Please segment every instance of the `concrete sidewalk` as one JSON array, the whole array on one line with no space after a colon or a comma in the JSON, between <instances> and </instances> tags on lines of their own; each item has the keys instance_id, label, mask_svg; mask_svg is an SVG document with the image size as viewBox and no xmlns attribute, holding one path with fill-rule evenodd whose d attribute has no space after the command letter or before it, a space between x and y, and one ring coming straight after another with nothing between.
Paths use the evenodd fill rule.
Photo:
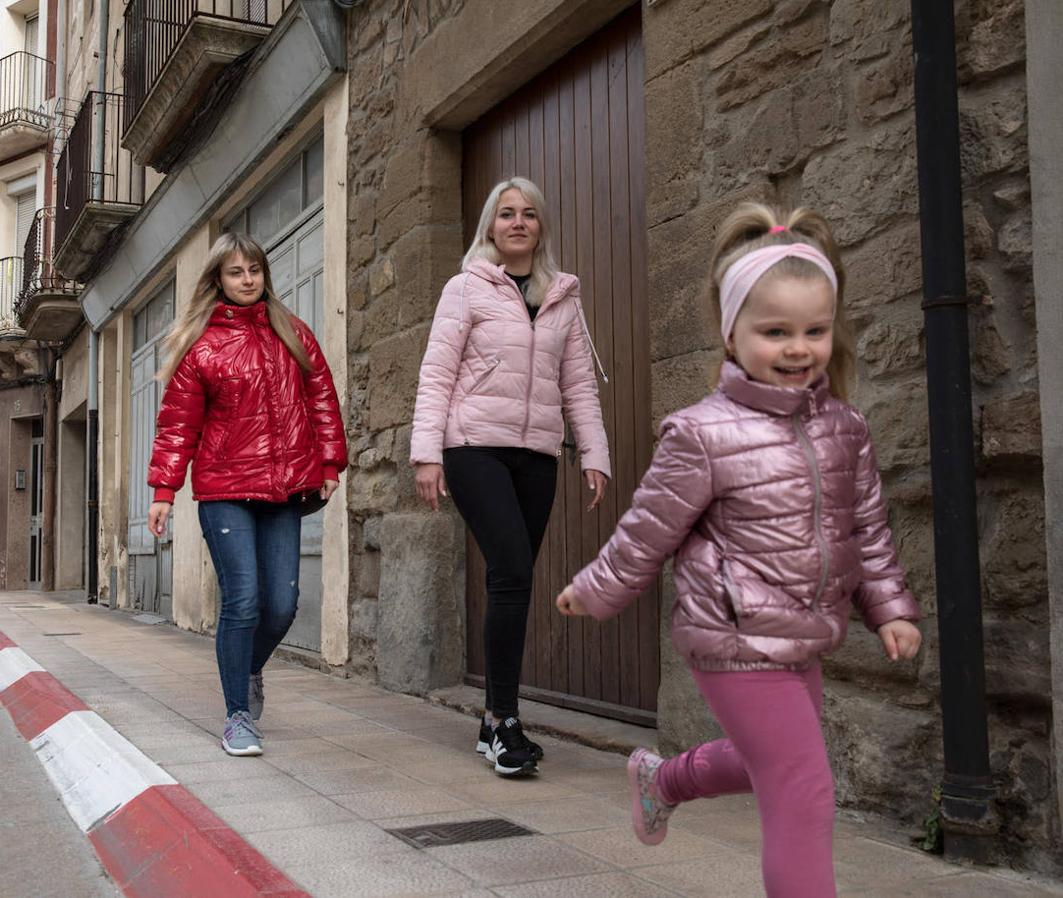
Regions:
<instances>
[{"instance_id":1,"label":"concrete sidewalk","mask_svg":"<svg viewBox=\"0 0 1063 898\"><path fill-rule=\"evenodd\" d=\"M546 755L539 778L502 780L473 751L477 721L459 712L385 691L362 679L342 680L281 661L266 669L265 754L260 758L228 758L218 745L224 714L211 640L161 624L139 623L131 614L92 607L69 595L0 592L0 630L187 788L293 880L315 896L506 896L510 898L600 896L729 896L760 896L757 815L749 797L720 799L687 805L673 816L667 841L654 849L640 845L630 831L623 757L547 736L541 739ZM1005 871L971 871L895 844L899 838L843 815L837 828L836 853L840 895L875 896L1063 896L1063 887ZM535 831L533 835L420 849L412 847L386 830L499 817ZM18 734L0 727L0 746L6 758ZM0 867L8 866L12 841L0 841ZM0 806L0 832L13 822Z\"/></svg>"}]
</instances>

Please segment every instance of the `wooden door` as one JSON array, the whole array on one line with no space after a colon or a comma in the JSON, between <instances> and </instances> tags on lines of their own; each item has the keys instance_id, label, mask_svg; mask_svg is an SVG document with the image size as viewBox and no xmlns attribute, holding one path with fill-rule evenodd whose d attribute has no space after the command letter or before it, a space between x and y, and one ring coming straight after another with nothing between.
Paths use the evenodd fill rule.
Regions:
<instances>
[{"instance_id":1,"label":"wooden door","mask_svg":"<svg viewBox=\"0 0 1063 898\"><path fill-rule=\"evenodd\" d=\"M545 193L560 268L580 276L586 318L610 382L599 384L614 476L600 510L586 513L588 497L574 452L568 451L560 463L556 501L537 566L522 677L522 696L643 723L654 722L659 674L659 585L652 588L620 617L606 623L562 618L553 607L554 597L609 537L649 462L652 449L646 285L646 233L643 178L644 86L640 10L635 6L464 131L463 202L466 238L471 240L485 196L499 179L519 175L531 178ZM472 684L483 684L482 620L486 601L483 560L470 535L468 542L467 613L467 679Z\"/></svg>"}]
</instances>

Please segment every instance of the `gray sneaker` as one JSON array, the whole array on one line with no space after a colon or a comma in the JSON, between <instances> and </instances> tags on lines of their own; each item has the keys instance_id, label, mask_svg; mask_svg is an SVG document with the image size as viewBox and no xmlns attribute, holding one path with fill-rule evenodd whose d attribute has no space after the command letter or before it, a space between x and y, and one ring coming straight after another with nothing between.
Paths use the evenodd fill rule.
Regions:
<instances>
[{"instance_id":1,"label":"gray sneaker","mask_svg":"<svg viewBox=\"0 0 1063 898\"><path fill-rule=\"evenodd\" d=\"M253 720L258 721L262 715L264 703L264 689L263 676L261 672L256 674L252 673L250 677L248 698L249 702L249 709Z\"/></svg>"},{"instance_id":2,"label":"gray sneaker","mask_svg":"<svg viewBox=\"0 0 1063 898\"><path fill-rule=\"evenodd\" d=\"M222 741L222 746L227 753L234 756L255 756L262 755L261 736L248 711L237 711L227 718Z\"/></svg>"}]
</instances>

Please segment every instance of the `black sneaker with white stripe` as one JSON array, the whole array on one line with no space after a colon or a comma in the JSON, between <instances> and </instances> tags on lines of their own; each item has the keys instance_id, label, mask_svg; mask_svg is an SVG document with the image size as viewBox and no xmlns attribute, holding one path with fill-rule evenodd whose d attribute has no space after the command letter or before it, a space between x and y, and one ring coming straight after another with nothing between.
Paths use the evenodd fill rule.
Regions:
<instances>
[{"instance_id":1,"label":"black sneaker with white stripe","mask_svg":"<svg viewBox=\"0 0 1063 898\"><path fill-rule=\"evenodd\" d=\"M492 738L492 729L490 725L481 717L478 738L475 749L478 754L485 754L489 751ZM537 762L543 759L543 750L541 746L528 738L521 729L521 735L524 741L525 746Z\"/></svg>"},{"instance_id":2,"label":"black sneaker with white stripe","mask_svg":"<svg viewBox=\"0 0 1063 898\"><path fill-rule=\"evenodd\" d=\"M538 770L535 758L532 752L527 746L527 740L523 733L520 721L516 718L509 717L493 730L491 742L485 756L488 761L493 764L495 772L505 776L520 776L537 774Z\"/></svg>"}]
</instances>

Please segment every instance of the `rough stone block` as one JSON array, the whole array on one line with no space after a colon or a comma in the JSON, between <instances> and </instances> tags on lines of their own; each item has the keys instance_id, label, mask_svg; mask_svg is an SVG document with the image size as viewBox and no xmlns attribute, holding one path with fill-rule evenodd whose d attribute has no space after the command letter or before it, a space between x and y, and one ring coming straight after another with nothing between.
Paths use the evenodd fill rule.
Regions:
<instances>
[{"instance_id":1,"label":"rough stone block","mask_svg":"<svg viewBox=\"0 0 1063 898\"><path fill-rule=\"evenodd\" d=\"M652 417L655 434L665 416L701 400L711 390L722 363L724 354L722 349L714 350L703 350L661 360L652 364Z\"/></svg>"},{"instance_id":2,"label":"rough stone block","mask_svg":"<svg viewBox=\"0 0 1063 898\"><path fill-rule=\"evenodd\" d=\"M894 53L871 65L857 78L854 96L854 109L860 121L870 125L891 118L899 113L910 109L914 106L913 73L912 57L910 53Z\"/></svg>"},{"instance_id":3,"label":"rough stone block","mask_svg":"<svg viewBox=\"0 0 1063 898\"><path fill-rule=\"evenodd\" d=\"M859 407L865 412L875 443L880 470L884 472L903 471L924 466L929 462L928 419L925 383L921 379L904 382L878 385L874 388L861 386ZM862 397L869 394L870 398L865 402Z\"/></svg>"},{"instance_id":4,"label":"rough stone block","mask_svg":"<svg viewBox=\"0 0 1063 898\"><path fill-rule=\"evenodd\" d=\"M899 126L875 132L867 141L844 143L812 158L803 174L804 202L819 211L829 220L839 245L848 246L865 239L901 216L915 216L918 211L918 191L913 127L910 121Z\"/></svg>"},{"instance_id":5,"label":"rough stone block","mask_svg":"<svg viewBox=\"0 0 1063 898\"><path fill-rule=\"evenodd\" d=\"M394 514L386 516L381 527L381 571L377 621L379 681L387 688L418 694L459 683L464 665L464 630L462 625L464 594L464 529L457 515L437 514Z\"/></svg>"},{"instance_id":6,"label":"rough stone block","mask_svg":"<svg viewBox=\"0 0 1063 898\"><path fill-rule=\"evenodd\" d=\"M835 0L831 5L830 20L830 42L834 45L850 42L845 55L855 62L884 55L891 49L891 32L907 33L911 12L910 4L905 0Z\"/></svg>"},{"instance_id":7,"label":"rough stone block","mask_svg":"<svg viewBox=\"0 0 1063 898\"><path fill-rule=\"evenodd\" d=\"M702 169L704 119L702 89L704 80L703 63L698 59L670 70L647 83L645 100L646 118L646 149L647 165L657 179L671 180Z\"/></svg>"},{"instance_id":8,"label":"rough stone block","mask_svg":"<svg viewBox=\"0 0 1063 898\"><path fill-rule=\"evenodd\" d=\"M971 342L971 372L973 378L977 383L990 386L1010 371L1012 367L1012 350L998 328L992 306L984 304L972 308L969 318Z\"/></svg>"},{"instance_id":9,"label":"rough stone block","mask_svg":"<svg viewBox=\"0 0 1063 898\"><path fill-rule=\"evenodd\" d=\"M870 324L858 339L857 355L872 377L922 370L924 366L923 329L923 319L921 308L914 306L899 309L900 314L884 316Z\"/></svg>"},{"instance_id":10,"label":"rough stone block","mask_svg":"<svg viewBox=\"0 0 1063 898\"><path fill-rule=\"evenodd\" d=\"M658 8L648 11L644 18L643 26L646 60L646 76L648 80L722 39L741 26L772 11L774 4L773 0L672 0Z\"/></svg>"},{"instance_id":11,"label":"rough stone block","mask_svg":"<svg viewBox=\"0 0 1063 898\"><path fill-rule=\"evenodd\" d=\"M1048 593L1046 562L1044 499L1039 485L1011 483L998 479L994 482L992 491L984 490L979 493L979 516L982 523L980 537L980 551L987 608L1028 608L1043 604Z\"/></svg>"},{"instance_id":12,"label":"rough stone block","mask_svg":"<svg viewBox=\"0 0 1063 898\"><path fill-rule=\"evenodd\" d=\"M970 78L986 79L1024 63L1026 56L1024 7L1023 0L999 0L991 4L985 4L980 9L974 3L968 32L963 34L964 17L957 21L958 40L957 61L960 78L965 81Z\"/></svg>"},{"instance_id":13,"label":"rough stone block","mask_svg":"<svg viewBox=\"0 0 1063 898\"><path fill-rule=\"evenodd\" d=\"M902 223L874 236L843 252L843 261L847 272L846 293L846 308L853 312L868 310L878 315L878 308L884 303L907 297L922 291L920 236L918 222L912 221Z\"/></svg>"},{"instance_id":14,"label":"rough stone block","mask_svg":"<svg viewBox=\"0 0 1063 898\"><path fill-rule=\"evenodd\" d=\"M376 342L370 350L369 408L369 426L371 431L378 431L412 420L421 359L427 342L428 328L427 324Z\"/></svg>"},{"instance_id":15,"label":"rough stone block","mask_svg":"<svg viewBox=\"0 0 1063 898\"><path fill-rule=\"evenodd\" d=\"M995 398L982 406L981 437L982 456L986 461L1003 460L1026 462L1040 460L1042 453L1042 441L1039 395L1033 391L1026 391L1016 395Z\"/></svg>"},{"instance_id":16,"label":"rough stone block","mask_svg":"<svg viewBox=\"0 0 1063 898\"><path fill-rule=\"evenodd\" d=\"M369 471L349 469L349 510L355 514L363 515L384 513L394 509L396 502L395 470L390 466L382 466Z\"/></svg>"},{"instance_id":17,"label":"rough stone block","mask_svg":"<svg viewBox=\"0 0 1063 898\"><path fill-rule=\"evenodd\" d=\"M937 711L901 707L886 698L847 684L830 682L825 685L823 726L836 782L837 799L840 805L856 805L913 823L918 821L931 809L931 793L938 780L941 763L941 743Z\"/></svg>"},{"instance_id":18,"label":"rough stone block","mask_svg":"<svg viewBox=\"0 0 1063 898\"><path fill-rule=\"evenodd\" d=\"M961 165L964 183L976 183L986 175L1008 172L1021 173L1028 167L1028 153L1026 129L1026 99L1024 87L1011 81L1005 81L989 90L975 93L961 92L959 102Z\"/></svg>"}]
</instances>

